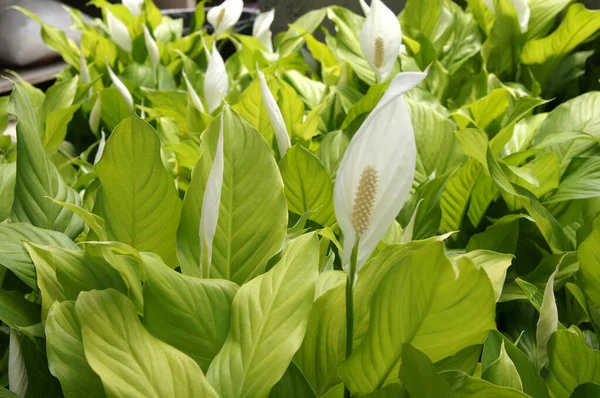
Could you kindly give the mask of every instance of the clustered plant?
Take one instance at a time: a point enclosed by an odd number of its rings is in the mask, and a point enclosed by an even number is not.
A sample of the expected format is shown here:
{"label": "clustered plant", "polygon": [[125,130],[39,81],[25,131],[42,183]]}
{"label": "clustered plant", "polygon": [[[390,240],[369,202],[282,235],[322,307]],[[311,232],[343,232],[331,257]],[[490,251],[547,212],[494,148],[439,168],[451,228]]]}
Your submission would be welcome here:
{"label": "clustered plant", "polygon": [[184,36],[183,21],[163,16],[150,0],[123,0],[123,5],[94,0],[104,19],[90,21],[71,8],[73,28],[82,31],[80,47],[27,10],[19,9],[40,23],[43,40],[69,64],[45,93],[12,74],[14,91],[0,100],[0,132],[11,114],[18,119],[15,137],[0,135],[0,304],[2,397],[376,397],[600,397],[600,96],[594,50],[599,45],[600,13],[571,0],[409,0],[398,17],[381,0],[359,1],[366,18],[337,5],[308,12],[272,39],[273,10],[258,15],[249,36],[238,32],[243,0],[228,0],[206,12],[201,1]]}

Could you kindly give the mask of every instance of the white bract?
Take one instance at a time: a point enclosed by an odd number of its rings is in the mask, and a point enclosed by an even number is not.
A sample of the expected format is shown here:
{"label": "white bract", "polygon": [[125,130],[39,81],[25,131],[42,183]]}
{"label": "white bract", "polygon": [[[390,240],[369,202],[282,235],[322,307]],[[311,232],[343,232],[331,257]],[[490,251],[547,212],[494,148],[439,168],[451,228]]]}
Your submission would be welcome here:
{"label": "white bract", "polygon": [[[529,5],[527,0],[507,0],[514,8],[521,28],[521,32],[524,33],[528,30],[528,24],[530,19],[531,13]],[[483,0],[486,5],[495,13],[495,0]]]}
{"label": "white bract", "polygon": [[107,68],[111,79],[113,83],[124,100],[127,104],[130,112],[133,113],[134,111],[134,101],[132,95],[124,84],[116,75],[107,63]]}
{"label": "white bract", "polygon": [[126,25],[119,19],[115,16],[106,8],[106,21],[109,33],[112,39],[119,47],[128,52],[132,52],[132,41],[128,30]]}
{"label": "white bract", "polygon": [[213,27],[215,31],[215,36],[218,36],[235,26],[241,16],[243,9],[243,0],[225,0],[221,5],[211,8],[208,12],[206,17],[208,21]]}
{"label": "white bract", "polygon": [[128,9],[133,16],[137,17],[141,15],[142,13],[143,8],[144,0],[122,0],[122,4]]}
{"label": "white bract", "polygon": [[280,155],[282,157],[284,156],[291,145],[289,136],[282,114],[274,97],[269,88],[263,73],[257,68],[258,76],[259,74],[261,94],[271,123],[274,129]]}
{"label": "white bract", "polygon": [[367,16],[370,10],[370,6],[367,4],[365,0],[359,0],[360,5],[364,15]]}
{"label": "white bract", "polygon": [[334,203],[337,220],[344,237],[342,263],[347,272],[353,247],[360,237],[357,255],[356,273],[362,267],[397,216],[409,195],[415,172],[416,162],[416,147],[413,127],[403,94],[417,85],[427,76],[427,72],[408,72],[397,74],[383,97],[353,137],[344,155],[337,173],[334,190]]}
{"label": "white bract", "polygon": [[182,73],[186,86],[186,87],[194,108],[200,112],[205,113],[206,111],[199,96],[198,95],[193,86],[189,80],[184,70]]}
{"label": "white bract", "polygon": [[160,61],[160,58],[158,46],[156,42],[151,35],[146,25],[143,25],[145,45],[147,49],[149,58],[154,66],[158,65]]}
{"label": "white bract", "polygon": [[272,34],[270,28],[272,23],[274,20],[275,9],[271,9],[271,10],[267,12],[261,13],[257,16],[253,25],[253,30],[252,35],[257,38],[266,49],[271,53],[273,52],[272,38]]}
{"label": "white bract", "polygon": [[204,81],[204,94],[209,113],[211,113],[218,108],[222,101],[229,91],[229,80],[224,61],[223,60],[214,43],[213,46]]}
{"label": "white bract", "polygon": [[[360,43],[362,51],[367,61],[375,73],[378,82],[386,81],[391,73],[399,55],[402,44],[402,36],[400,24],[395,14],[380,0],[373,0],[370,8],[363,24],[360,36]],[[361,5],[365,10],[366,3]]]}
{"label": "white bract", "polygon": [[220,205],[221,191],[223,182],[224,164],[223,142],[224,138],[224,116],[225,110],[224,108],[220,118],[220,127],[215,156],[209,174],[204,192],[200,222],[199,234],[201,249],[200,274],[207,279],[210,275],[210,266],[212,259],[212,246],[217,227]]}

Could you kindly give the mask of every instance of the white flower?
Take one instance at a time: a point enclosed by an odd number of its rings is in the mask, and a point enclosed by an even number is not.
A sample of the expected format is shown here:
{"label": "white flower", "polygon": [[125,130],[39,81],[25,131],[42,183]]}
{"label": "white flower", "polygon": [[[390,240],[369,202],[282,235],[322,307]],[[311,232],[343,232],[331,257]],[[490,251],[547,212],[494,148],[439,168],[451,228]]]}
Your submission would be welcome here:
{"label": "white flower", "polygon": [[345,153],[337,173],[334,190],[334,203],[337,220],[344,237],[342,263],[347,271],[352,251],[356,241],[360,237],[357,255],[357,273],[367,260],[398,214],[408,197],[414,177],[416,162],[416,147],[413,129],[408,109],[402,94],[418,85],[426,76],[428,72],[408,72],[398,74],[393,80],[385,94],[354,136]]}
{"label": "white flower", "polygon": [[101,112],[101,100],[100,96],[98,96],[90,113],[89,120],[89,126],[92,132],[97,136],[98,136],[98,132],[99,128]]}
{"label": "white flower", "polygon": [[79,69],[81,81],[82,84],[86,84],[90,82],[91,80],[89,71],[86,60],[83,54],[83,51],[80,51]]}
{"label": "white flower", "polygon": [[133,113],[134,111],[134,101],[132,95],[124,84],[116,75],[107,63],[107,68],[111,79],[113,83],[127,104],[130,112]]}
{"label": "white flower", "polygon": [[195,109],[199,111],[199,112],[206,113],[206,111],[199,96],[198,95],[193,86],[189,80],[184,70],[182,74],[186,85],[186,87],[189,95],[193,105]]}
{"label": "white flower", "polygon": [[360,42],[362,51],[367,61],[375,73],[378,82],[385,81],[389,76],[392,70],[400,52],[402,41],[402,36],[400,24],[395,14],[380,0],[373,0],[369,11],[363,24],[360,36]]}
{"label": "white flower", "polygon": [[359,0],[360,5],[364,15],[366,16],[368,15],[370,11],[370,7],[366,2],[365,0]]}
{"label": "white flower", "polygon": [[106,136],[103,129],[102,129],[101,134],[101,138],[99,141],[97,151],[94,160],[94,165],[96,165],[100,160],[103,154],[106,142]]}
{"label": "white flower", "polygon": [[[507,0],[514,8],[521,28],[521,32],[524,33],[528,30],[528,26],[531,14],[530,8],[527,0]],[[483,0],[486,5],[495,13],[495,7],[494,0]]]}
{"label": "white flower", "polygon": [[215,43],[213,46],[204,81],[204,93],[209,113],[211,113],[217,109],[222,102],[222,98],[226,96],[229,90],[229,80],[223,59],[217,50]]}
{"label": "white flower", "polygon": [[125,24],[119,19],[115,16],[106,8],[106,21],[109,33],[112,39],[119,47],[128,52],[132,52],[132,41],[128,30]]}
{"label": "white flower", "polygon": [[134,17],[138,17],[142,14],[143,8],[144,0],[122,0],[122,4],[127,8]]}
{"label": "white flower", "polygon": [[274,129],[280,156],[283,157],[291,145],[289,135],[281,112],[273,95],[269,89],[264,74],[257,68],[260,81],[260,87],[261,93],[265,107],[269,116],[270,121]]}
{"label": "white flower", "polygon": [[158,46],[156,42],[152,37],[146,25],[143,25],[145,45],[147,49],[149,58],[154,66],[158,65],[160,61],[160,58]]}
{"label": "white flower", "polygon": [[258,39],[261,43],[268,51],[269,53],[273,52],[272,38],[272,34],[270,28],[272,23],[274,20],[275,9],[271,9],[271,10],[267,12],[261,13],[257,16],[253,25],[253,31],[252,35]]}
{"label": "white flower", "polygon": [[207,20],[214,28],[215,32],[215,36],[218,36],[235,26],[241,16],[243,9],[243,0],[225,0],[221,5],[211,8],[207,14]]}
{"label": "white flower", "polygon": [[201,249],[200,274],[207,279],[210,275],[210,266],[212,259],[212,246],[217,227],[220,205],[221,191],[223,182],[224,164],[223,142],[224,138],[224,115],[227,110],[227,105],[221,114],[220,121],[220,127],[216,151],[206,184],[203,198],[202,209],[200,220],[199,234]]}

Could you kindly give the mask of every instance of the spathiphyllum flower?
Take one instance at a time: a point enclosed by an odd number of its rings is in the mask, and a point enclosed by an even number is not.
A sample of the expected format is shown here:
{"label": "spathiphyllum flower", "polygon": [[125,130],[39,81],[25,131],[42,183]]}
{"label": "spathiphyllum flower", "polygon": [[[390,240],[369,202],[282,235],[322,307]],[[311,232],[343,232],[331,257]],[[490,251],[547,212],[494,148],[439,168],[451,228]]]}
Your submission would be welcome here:
{"label": "spathiphyllum flower", "polygon": [[221,5],[214,7],[207,12],[207,20],[213,27],[215,36],[218,36],[235,26],[241,16],[243,9],[243,0],[225,0]]}
{"label": "spathiphyllum flower", "polygon": [[[391,73],[399,54],[402,43],[402,36],[400,24],[395,14],[380,0],[373,0],[363,25],[360,36],[360,42],[362,51],[367,61],[375,73],[378,82],[386,81]],[[360,3],[364,10],[368,5]]]}
{"label": "spathiphyllum flower", "polygon": [[367,16],[370,10],[370,6],[367,4],[365,0],[359,0],[360,5],[364,15]]}
{"label": "spathiphyllum flower", "polygon": [[107,9],[106,12],[106,21],[109,33],[112,39],[119,47],[128,52],[132,52],[132,41],[128,30],[126,25],[119,19],[115,16]]}
{"label": "spathiphyllum flower", "polygon": [[147,49],[149,58],[154,66],[158,65],[160,61],[160,58],[158,46],[156,42],[153,38],[145,24],[143,25],[145,45]]}
{"label": "spathiphyllum flower", "polygon": [[[514,8],[521,28],[521,32],[524,33],[527,31],[531,13],[529,5],[527,0],[507,0]],[[495,0],[484,0],[484,2],[495,14]]]}
{"label": "spathiphyllum flower", "polygon": [[257,16],[253,25],[253,31],[252,35],[257,38],[266,49],[271,53],[273,52],[272,38],[272,34],[270,28],[272,23],[274,20],[275,9],[271,9],[271,10],[267,12],[261,13]]}
{"label": "spathiphyllum flower", "polygon": [[224,116],[226,109],[224,108],[220,118],[220,127],[215,156],[209,174],[204,192],[200,222],[199,234],[201,249],[200,274],[207,279],[210,275],[210,266],[212,259],[212,246],[217,227],[223,178],[224,168],[223,140]]}
{"label": "spathiphyllum flower", "polygon": [[141,15],[143,10],[143,8],[144,0],[122,0],[122,4],[128,9],[133,16],[137,17]]}
{"label": "spathiphyllum flower", "polygon": [[211,113],[219,107],[222,101],[222,98],[226,96],[229,90],[229,80],[223,59],[213,43],[213,46],[204,81],[204,93],[209,113]]}
{"label": "spathiphyllum flower", "polygon": [[132,95],[124,84],[116,75],[107,63],[107,67],[111,80],[124,100],[127,104],[130,112],[133,113],[134,111],[134,101]]}
{"label": "spathiphyllum flower", "polygon": [[198,95],[193,86],[189,80],[185,71],[182,73],[186,86],[186,87],[194,108],[200,112],[205,113],[206,111],[199,96]]}
{"label": "spathiphyllum flower", "polygon": [[289,135],[281,112],[273,95],[269,89],[264,75],[257,67],[257,71],[259,76],[261,93],[265,107],[269,116],[270,121],[274,129],[280,155],[282,157],[284,156],[291,145]]}
{"label": "spathiphyllum flower", "polygon": [[416,148],[413,128],[408,109],[402,94],[418,85],[426,76],[426,72],[409,72],[398,74],[393,80],[385,94],[354,136],[345,153],[337,173],[334,191],[334,201],[336,217],[344,237],[342,263],[347,271],[353,248],[358,240],[356,272],[360,270],[388,229],[401,209],[408,197],[414,177],[416,162]]}

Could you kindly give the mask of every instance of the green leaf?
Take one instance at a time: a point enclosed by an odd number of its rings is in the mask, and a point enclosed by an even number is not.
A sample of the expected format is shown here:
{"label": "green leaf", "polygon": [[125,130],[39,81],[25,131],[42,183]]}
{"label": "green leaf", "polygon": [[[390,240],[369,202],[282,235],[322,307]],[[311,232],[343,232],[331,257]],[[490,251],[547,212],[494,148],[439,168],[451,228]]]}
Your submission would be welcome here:
{"label": "green leaf", "polygon": [[[291,26],[280,41],[277,47],[280,57],[284,57],[297,51],[305,44],[305,33],[312,33],[320,26],[327,13],[327,8],[323,8],[319,9],[313,10],[303,15],[292,23]],[[300,30],[296,28],[301,28]]]}
{"label": "green leaf", "polygon": [[24,87],[20,85],[16,85],[9,104],[9,110],[19,118],[19,123],[17,127],[17,166],[15,196],[10,218],[11,222],[26,222],[38,227],[62,232],[72,238],[78,236],[83,229],[83,223],[81,219],[62,207],[54,203],[46,197],[54,198],[62,201],[80,205],[81,197],[65,183],[57,169],[44,152],[41,140],[41,129],[34,110],[34,106]]}
{"label": "green leaf", "polygon": [[135,115],[119,124],[106,143],[101,160],[97,163],[95,169],[102,186],[98,192],[94,212],[104,219],[106,232],[109,239],[118,241],[131,246],[140,251],[152,252],[160,255],[169,266],[174,267],[178,264],[175,250],[176,246],[176,233],[179,221],[181,203],[171,176],[164,168],[161,159],[159,138],[153,128]]}
{"label": "green leaf", "polygon": [[286,83],[282,83],[280,91],[280,95],[278,101],[278,105],[281,111],[288,133],[293,135],[295,127],[303,122],[305,107],[302,100],[294,88]]}
{"label": "green leaf", "polygon": [[584,383],[576,388],[570,398],[593,398],[600,395],[600,385],[593,383]]}
{"label": "green leaf", "polygon": [[447,371],[440,374],[452,388],[454,393],[454,398],[528,398],[529,396],[515,389],[505,387],[497,386],[479,378],[471,377],[462,372],[454,371]]}
{"label": "green leaf", "polygon": [[523,387],[521,378],[514,364],[506,352],[504,340],[503,342],[502,340],[499,357],[489,365],[482,375],[482,379],[483,379],[499,386],[511,388],[519,391],[523,391]]}
{"label": "green leaf", "polygon": [[549,360],[549,372],[546,382],[551,398],[558,398],[567,397],[572,394],[576,387],[585,383],[600,383],[600,352],[589,348],[586,343],[580,331],[574,325],[572,327],[555,332],[551,339],[548,346]]}
{"label": "green leaf", "polygon": [[[269,146],[256,130],[227,106],[223,118],[223,140],[225,164],[217,231],[213,243],[211,277],[227,279],[241,285],[263,272],[269,259],[280,251],[286,236],[287,218],[287,208],[283,184],[281,177]],[[200,275],[199,261],[200,257],[199,230],[199,223],[205,186],[216,150],[220,124],[218,117],[203,134],[203,153],[192,174],[192,180],[185,197],[178,234],[178,252],[183,273],[196,276]]]}
{"label": "green leaf", "polygon": [[94,398],[101,398],[106,396],[100,379],[87,362],[84,351],[79,321],[76,314],[74,301],[65,301],[61,303],[57,302],[51,308],[46,321],[47,355],[48,355],[50,372],[61,381],[62,390],[66,398],[74,398],[82,396]]}
{"label": "green leaf", "polygon": [[310,211],[308,218],[324,226],[331,226],[335,221],[333,205],[333,185],[320,160],[302,146],[297,144],[290,148],[279,164],[284,184],[289,211],[301,215]]}
{"label": "green leaf", "polygon": [[318,241],[315,234],[307,234],[289,242],[280,261],[268,272],[243,285],[234,298],[230,328],[224,346],[212,363],[207,374],[208,379],[222,398],[265,396],[283,375],[303,340],[312,306],[319,263]]}
{"label": "green leaf", "polygon": [[158,259],[144,254],[144,283],[143,287],[144,301],[144,326],[156,337],[191,357],[205,370],[221,348],[225,340],[229,326],[231,303],[239,287],[232,282],[214,279],[201,279],[184,275],[170,269]]}
{"label": "green leaf", "polygon": [[271,390],[269,394],[269,398],[318,398],[318,396],[312,389],[305,377],[295,364],[291,362],[288,368],[282,377]]}
{"label": "green leaf", "polygon": [[351,124],[360,117],[372,111],[384,94],[388,87],[388,84],[384,83],[381,83],[370,86],[366,94],[351,107],[348,112],[341,127],[342,130],[348,129]]}
{"label": "green leaf", "polygon": [[2,222],[8,218],[11,212],[14,199],[15,186],[16,182],[16,163],[10,163],[6,164],[0,164],[0,222]]}
{"label": "green leaf", "polygon": [[432,35],[438,23],[442,12],[442,0],[408,0],[401,15],[401,21],[402,23],[417,29],[430,39],[434,39]]}
{"label": "green leaf", "polygon": [[540,83],[544,84],[551,73],[565,56],[575,49],[580,44],[584,42],[593,35],[600,29],[600,12],[586,9],[583,4],[574,4],[569,7],[565,16],[559,27],[552,33],[544,38],[527,42],[524,47],[521,56],[521,61],[525,64],[530,65],[535,77]]}
{"label": "green leaf", "polygon": [[592,231],[580,245],[578,249],[579,269],[579,276],[580,286],[586,295],[595,306],[600,307],[600,255],[597,248],[600,247],[600,215],[594,219]]}
{"label": "green leaf", "polygon": [[319,398],[341,381],[337,372],[340,364],[346,359],[346,319],[345,282],[323,293],[314,303],[308,323],[306,334],[300,348],[294,357],[294,361],[308,381]]}
{"label": "green leaf", "polygon": [[543,380],[540,376],[537,369],[527,356],[501,333],[495,330],[491,330],[485,342],[481,360],[482,366],[482,371],[485,373],[490,365],[499,358],[502,345],[506,353],[515,367],[521,379],[523,388],[523,392],[535,398],[548,398],[548,392]]}
{"label": "green leaf", "polygon": [[596,198],[600,196],[600,157],[579,158],[572,159],[557,189],[550,198],[544,202],[550,203],[580,199]]}
{"label": "green leaf", "polygon": [[570,2],[570,0],[531,0],[529,3],[531,14],[526,34],[528,39],[535,39],[541,36],[544,36],[552,26],[556,17]]}
{"label": "green leaf", "polygon": [[454,397],[452,390],[448,384],[439,376],[434,365],[427,355],[415,348],[409,344],[405,344],[402,349],[402,356],[399,377],[410,396],[419,397],[429,397],[452,398]]}
{"label": "green leaf", "polygon": [[546,364],[548,360],[547,346],[552,334],[558,329],[558,312],[557,305],[555,301],[554,288],[555,277],[559,270],[558,265],[556,269],[551,275],[545,287],[542,303],[540,307],[540,315],[537,324],[536,332],[537,350],[537,365],[538,369],[542,369]]}
{"label": "green leaf", "polygon": [[94,372],[100,377],[108,396],[125,398],[134,396],[145,397],[219,397],[207,381],[198,365],[189,357],[167,344],[155,338],[143,327],[131,302],[127,297],[111,289],[101,291],[84,292],[78,298],[75,305],[76,311],[81,327],[85,356]]}
{"label": "green leaf", "polygon": [[79,105],[73,105],[49,113],[46,119],[45,130],[43,142],[44,149],[48,152],[51,152],[57,149],[66,137],[68,124],[70,123],[75,113],[79,109]]}
{"label": "green leaf", "polygon": [[463,256],[469,258],[474,263],[476,267],[484,269],[489,278],[495,293],[496,301],[498,301],[501,295],[506,278],[507,270],[510,266],[514,256],[508,254],[504,254],[486,250],[474,250],[467,253],[455,257],[451,257],[452,261]]}
{"label": "green leaf", "polygon": [[442,212],[441,229],[447,232],[460,230],[463,218],[466,212],[470,196],[478,177],[481,173],[483,168],[481,164],[475,160],[471,159],[462,166],[451,176],[446,184],[445,190],[440,201]]}
{"label": "green leaf", "polygon": [[113,86],[104,89],[100,92],[101,110],[101,119],[108,131],[113,131],[121,121],[131,116],[131,113],[128,105],[120,94],[117,88]]}
{"label": "green leaf", "polygon": [[335,179],[336,174],[346,149],[350,141],[350,135],[341,130],[330,132],[324,136],[320,143],[319,149],[317,154],[322,163],[329,175],[330,179]]}
{"label": "green leaf", "polygon": [[22,293],[0,289],[0,320],[11,328],[16,329],[20,327],[25,327],[34,325],[40,323],[41,319],[39,306],[27,300]]}
{"label": "green leaf", "polygon": [[[371,317],[367,334],[361,344],[340,368],[340,376],[352,393],[365,394],[396,380],[396,375],[399,368],[403,344],[409,343],[430,357],[432,361],[438,361],[470,345],[482,343],[489,330],[495,328],[494,314],[495,300],[493,290],[485,271],[477,269],[469,259],[462,259],[455,270],[445,254],[442,241],[408,254],[394,265],[385,275],[374,296],[371,305]],[[455,295],[456,290],[463,293],[459,296]]]}
{"label": "green leaf", "polygon": [[[261,94],[260,87],[260,83],[259,79],[255,79],[242,93],[239,102],[232,107],[238,114],[255,128],[271,146],[274,136],[274,131]],[[279,86],[275,79],[270,79],[268,83],[271,83],[270,88],[271,92],[276,96]],[[288,128],[288,133],[292,132]]]}
{"label": "green leaf", "polygon": [[12,223],[8,224],[0,224],[0,264],[12,271],[19,279],[32,288],[37,288],[35,267],[32,261],[23,245],[24,240],[25,241],[40,245],[52,245],[71,250],[78,250],[77,245],[65,235],[54,231],[41,229],[25,223]]}
{"label": "green leaf", "polygon": [[545,143],[566,134],[566,139],[561,143],[554,144],[548,149],[557,154],[561,162],[561,170],[565,169],[573,157],[578,156],[585,156],[589,154],[593,154],[593,149],[597,143],[578,139],[574,139],[578,133],[584,133],[592,137],[600,139],[600,130],[597,110],[600,105],[600,92],[591,92],[581,95],[560,105],[553,110],[541,125],[532,143],[533,148],[546,146]]}
{"label": "green leaf", "polygon": [[318,81],[310,79],[299,72],[294,70],[285,71],[284,79],[289,85],[293,87],[305,103],[309,109],[313,109],[319,105],[325,95],[327,89],[326,85]]}
{"label": "green leaf", "polygon": [[514,254],[517,248],[520,226],[519,226],[522,216],[508,215],[496,221],[483,232],[472,235],[467,245],[467,251],[472,251],[477,249],[481,249],[510,254]]}

